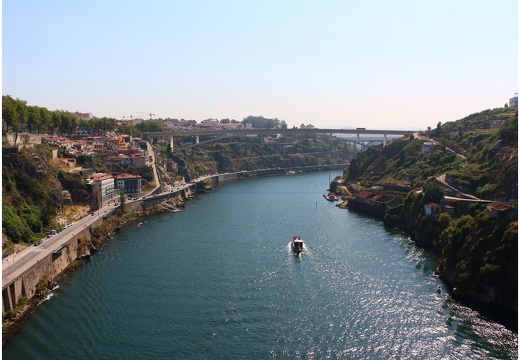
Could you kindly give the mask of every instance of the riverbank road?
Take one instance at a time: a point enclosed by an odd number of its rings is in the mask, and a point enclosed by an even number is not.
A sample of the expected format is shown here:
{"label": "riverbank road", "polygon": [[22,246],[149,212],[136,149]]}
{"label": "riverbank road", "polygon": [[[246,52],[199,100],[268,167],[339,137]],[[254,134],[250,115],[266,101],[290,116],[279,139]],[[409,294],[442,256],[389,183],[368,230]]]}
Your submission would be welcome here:
{"label": "riverbank road", "polygon": [[154,179],[156,183],[156,184],[155,188],[150,191],[149,194],[152,193],[157,190],[160,186],[160,180],[157,171],[155,157],[155,153],[153,148],[149,141],[146,142],[147,148],[147,152],[151,159],[151,162],[153,171]]}
{"label": "riverbank road", "polygon": [[2,265],[2,284],[5,286],[28,270],[38,262],[42,260],[63,245],[67,243],[78,233],[82,230],[91,225],[100,218],[113,212],[115,207],[107,207],[95,212],[91,215],[79,220],[59,233],[48,238],[42,239],[41,244],[29,247],[4,259]]}

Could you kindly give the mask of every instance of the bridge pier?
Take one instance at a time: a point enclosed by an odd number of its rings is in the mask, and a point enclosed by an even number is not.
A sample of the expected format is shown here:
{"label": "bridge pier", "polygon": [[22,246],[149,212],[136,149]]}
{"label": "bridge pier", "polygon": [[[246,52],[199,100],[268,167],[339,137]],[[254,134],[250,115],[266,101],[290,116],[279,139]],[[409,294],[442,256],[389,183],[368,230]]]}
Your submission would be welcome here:
{"label": "bridge pier", "polygon": [[173,136],[170,136],[169,139],[170,148],[173,149],[174,144],[173,140]]}
{"label": "bridge pier", "polygon": [[356,142],[359,143],[360,141],[360,134],[358,133],[356,133]]}
{"label": "bridge pier", "polygon": [[387,134],[386,133],[384,135],[383,146],[384,148],[387,144]]}
{"label": "bridge pier", "polygon": [[200,135],[195,135],[195,142],[197,145],[200,141]]}

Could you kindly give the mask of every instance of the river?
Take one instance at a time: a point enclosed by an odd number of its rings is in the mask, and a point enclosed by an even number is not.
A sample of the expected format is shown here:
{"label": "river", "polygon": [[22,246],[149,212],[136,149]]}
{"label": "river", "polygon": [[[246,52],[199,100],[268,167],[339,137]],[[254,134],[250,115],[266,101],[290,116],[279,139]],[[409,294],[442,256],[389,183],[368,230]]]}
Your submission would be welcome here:
{"label": "river", "polygon": [[[403,233],[385,228],[380,221],[346,210],[339,209],[322,197],[329,181],[329,173],[319,172],[230,182],[189,202],[180,213],[153,215],[139,228],[134,225],[122,230],[82,268],[61,278],[59,287],[3,349],[4,359],[268,359],[272,358],[329,359],[510,359],[518,356],[517,334],[452,300],[439,279],[433,275],[436,265],[436,256],[418,247]],[[292,235],[299,235],[305,240],[305,252],[299,256],[292,255],[289,245]]]}

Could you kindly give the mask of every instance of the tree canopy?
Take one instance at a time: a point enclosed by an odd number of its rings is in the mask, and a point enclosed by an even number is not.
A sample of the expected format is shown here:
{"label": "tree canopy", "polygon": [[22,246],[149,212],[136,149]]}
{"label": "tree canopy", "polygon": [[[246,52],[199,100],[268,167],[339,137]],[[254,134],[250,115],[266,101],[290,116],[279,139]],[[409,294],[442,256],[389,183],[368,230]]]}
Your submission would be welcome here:
{"label": "tree canopy", "polygon": [[272,119],[263,117],[264,116],[254,116],[250,115],[242,120],[242,124],[245,126],[246,124],[251,123],[253,128],[265,128],[269,129],[278,127],[279,126],[286,129],[287,125],[285,121],[281,119],[281,121],[277,118]]}

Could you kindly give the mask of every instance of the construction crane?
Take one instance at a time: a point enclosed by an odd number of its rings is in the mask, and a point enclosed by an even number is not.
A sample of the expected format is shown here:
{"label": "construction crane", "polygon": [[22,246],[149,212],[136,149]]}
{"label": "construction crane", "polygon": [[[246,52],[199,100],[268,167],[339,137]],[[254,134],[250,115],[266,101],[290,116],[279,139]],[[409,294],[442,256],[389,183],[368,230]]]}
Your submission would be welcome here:
{"label": "construction crane", "polygon": [[[135,114],[139,114],[148,115],[150,116],[150,120],[152,120],[155,115],[151,111],[150,113],[142,112],[138,112]],[[123,119],[128,118],[131,120],[134,118],[140,118],[144,117],[142,115],[134,116],[132,112],[131,115],[128,117],[123,116]]]}

